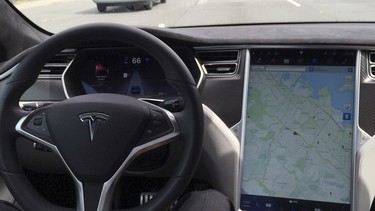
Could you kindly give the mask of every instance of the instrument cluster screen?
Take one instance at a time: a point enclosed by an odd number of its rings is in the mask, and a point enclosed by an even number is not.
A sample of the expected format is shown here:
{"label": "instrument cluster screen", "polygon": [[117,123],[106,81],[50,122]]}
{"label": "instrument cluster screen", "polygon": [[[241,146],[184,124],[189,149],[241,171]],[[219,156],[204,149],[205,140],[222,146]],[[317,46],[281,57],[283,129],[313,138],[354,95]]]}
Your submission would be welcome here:
{"label": "instrument cluster screen", "polygon": [[136,97],[163,98],[177,96],[178,92],[166,82],[164,73],[161,66],[155,59],[139,49],[133,48],[109,48],[107,49],[87,49],[80,52],[70,67],[75,70],[71,73],[70,78],[74,76],[80,78],[80,83],[78,86],[84,94],[101,93],[111,93],[122,94]]}

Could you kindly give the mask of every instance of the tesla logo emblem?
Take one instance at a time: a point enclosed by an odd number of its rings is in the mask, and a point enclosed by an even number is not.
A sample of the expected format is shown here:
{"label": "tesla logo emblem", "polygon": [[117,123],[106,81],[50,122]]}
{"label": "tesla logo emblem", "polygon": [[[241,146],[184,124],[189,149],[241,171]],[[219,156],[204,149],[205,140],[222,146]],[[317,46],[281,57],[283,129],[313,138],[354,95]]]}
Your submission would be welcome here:
{"label": "tesla logo emblem", "polygon": [[109,117],[110,116],[102,113],[92,112],[90,113],[86,113],[79,115],[80,120],[85,123],[86,122],[88,122],[89,127],[90,137],[91,143],[94,139],[98,124],[100,122],[104,123],[104,122],[108,121]]}

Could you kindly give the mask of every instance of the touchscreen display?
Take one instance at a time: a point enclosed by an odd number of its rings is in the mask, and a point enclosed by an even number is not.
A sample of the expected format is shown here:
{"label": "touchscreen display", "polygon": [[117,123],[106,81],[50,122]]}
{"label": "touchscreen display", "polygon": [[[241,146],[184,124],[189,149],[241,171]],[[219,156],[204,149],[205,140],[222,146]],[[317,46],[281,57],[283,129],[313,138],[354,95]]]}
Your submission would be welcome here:
{"label": "touchscreen display", "polygon": [[240,209],[245,210],[312,210],[316,211],[327,210],[350,210],[351,192],[351,179],[354,107],[355,71],[354,62],[344,64],[340,61],[329,65],[317,62],[299,65],[289,65],[284,59],[278,64],[257,64],[255,60],[250,67],[246,109],[245,136],[243,142],[243,153]]}

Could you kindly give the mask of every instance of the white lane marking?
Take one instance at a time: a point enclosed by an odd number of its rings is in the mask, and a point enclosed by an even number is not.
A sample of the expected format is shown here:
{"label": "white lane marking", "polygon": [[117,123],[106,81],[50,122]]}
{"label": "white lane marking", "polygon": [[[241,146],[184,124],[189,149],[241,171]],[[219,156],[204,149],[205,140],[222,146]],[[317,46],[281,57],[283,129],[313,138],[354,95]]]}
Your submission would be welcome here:
{"label": "white lane marking", "polygon": [[286,1],[292,4],[297,7],[302,7],[300,6],[302,5],[297,2],[293,0],[288,0]]}
{"label": "white lane marking", "polygon": [[199,0],[197,4],[200,5],[205,4],[209,1],[207,0]]}
{"label": "white lane marking", "polygon": [[54,3],[65,2],[72,2],[76,0],[39,0],[37,1],[15,1],[14,6],[16,6],[17,9],[22,10],[32,9],[32,8],[45,6],[50,5]]}

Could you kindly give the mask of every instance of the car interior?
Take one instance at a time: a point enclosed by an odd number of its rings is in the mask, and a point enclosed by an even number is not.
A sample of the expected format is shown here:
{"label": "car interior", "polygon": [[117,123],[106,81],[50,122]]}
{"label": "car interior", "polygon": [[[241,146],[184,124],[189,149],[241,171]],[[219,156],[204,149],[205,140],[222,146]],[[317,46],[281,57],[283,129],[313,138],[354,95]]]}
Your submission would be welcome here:
{"label": "car interior", "polygon": [[54,34],[43,29],[28,19],[9,0],[0,0],[0,155],[0,199],[19,210],[171,210],[181,197],[192,192],[214,189],[227,197],[231,202],[235,210],[345,210],[364,211],[371,210],[375,193],[375,129],[374,125],[375,89],[375,23],[284,23],[201,26],[166,28],[103,23],[82,25]]}

